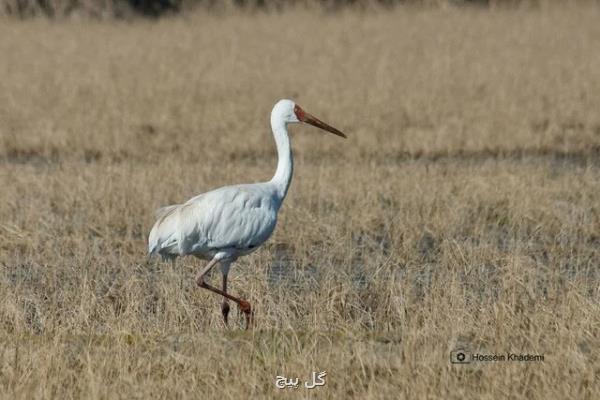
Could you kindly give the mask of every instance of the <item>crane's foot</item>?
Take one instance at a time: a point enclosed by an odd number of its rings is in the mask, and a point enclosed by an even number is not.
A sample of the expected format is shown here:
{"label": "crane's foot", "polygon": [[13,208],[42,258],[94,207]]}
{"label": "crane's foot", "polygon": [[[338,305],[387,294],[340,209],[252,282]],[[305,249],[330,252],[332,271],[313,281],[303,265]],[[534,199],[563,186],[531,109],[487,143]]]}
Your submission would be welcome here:
{"label": "crane's foot", "polygon": [[253,327],[253,311],[251,307],[250,303],[244,300],[240,300],[238,304],[241,311],[245,314],[246,318],[246,327],[245,329],[247,330]]}
{"label": "crane's foot", "polygon": [[230,306],[228,302],[224,301],[222,304],[221,308],[224,322],[226,328],[228,325],[228,317],[230,309]]}

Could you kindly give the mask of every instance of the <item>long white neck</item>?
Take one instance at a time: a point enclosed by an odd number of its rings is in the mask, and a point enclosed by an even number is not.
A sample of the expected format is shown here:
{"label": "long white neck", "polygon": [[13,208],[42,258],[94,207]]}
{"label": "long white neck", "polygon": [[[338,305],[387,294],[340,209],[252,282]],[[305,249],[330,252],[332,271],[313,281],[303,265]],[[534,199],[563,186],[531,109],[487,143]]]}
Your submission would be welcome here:
{"label": "long white neck", "polygon": [[278,197],[282,202],[285,197],[290,186],[293,173],[293,160],[290,142],[287,129],[287,124],[280,115],[276,113],[272,113],[271,118],[271,125],[278,153],[278,163],[276,171],[271,181],[275,188]]}

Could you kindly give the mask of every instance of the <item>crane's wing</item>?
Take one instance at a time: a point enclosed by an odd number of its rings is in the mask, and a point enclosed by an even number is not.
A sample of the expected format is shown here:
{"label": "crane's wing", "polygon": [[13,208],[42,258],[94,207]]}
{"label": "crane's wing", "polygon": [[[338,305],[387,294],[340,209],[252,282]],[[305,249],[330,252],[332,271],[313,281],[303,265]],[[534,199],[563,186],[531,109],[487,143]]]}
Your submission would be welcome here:
{"label": "crane's wing", "polygon": [[275,228],[278,208],[271,193],[258,184],[226,187],[200,195],[183,204],[164,207],[157,212],[158,218],[150,234],[149,241],[149,254],[159,254],[167,258],[188,254],[203,255],[215,250],[234,249],[244,250],[257,247],[269,238]]}

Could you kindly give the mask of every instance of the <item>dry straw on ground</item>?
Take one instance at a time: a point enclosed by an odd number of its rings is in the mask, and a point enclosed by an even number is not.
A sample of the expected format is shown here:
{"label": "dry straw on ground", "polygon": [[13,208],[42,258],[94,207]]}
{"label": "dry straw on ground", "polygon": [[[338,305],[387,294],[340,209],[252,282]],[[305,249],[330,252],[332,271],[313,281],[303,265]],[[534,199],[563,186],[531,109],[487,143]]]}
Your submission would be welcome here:
{"label": "dry straw on ground", "polygon": [[[544,11],[398,10],[391,13],[316,15],[298,11],[275,15],[217,17],[201,14],[151,23],[16,22],[2,19],[0,29],[0,398],[47,398],[323,398],[340,399],[453,398],[498,399],[591,398],[600,391],[599,229],[600,67],[598,8],[570,8]],[[232,330],[221,327],[219,298],[194,286],[193,275],[200,262],[185,259],[176,266],[145,260],[146,238],[156,208],[224,184],[269,179],[277,162],[267,119],[273,102],[287,96],[350,134],[345,143],[308,127],[292,128],[297,172],[270,245],[234,265],[230,288],[255,304],[257,329],[248,333],[239,330],[244,318],[234,311]],[[458,366],[449,363],[449,351],[461,347],[484,354],[510,352],[545,355],[544,362],[495,362]],[[328,383],[319,389],[275,389],[276,375],[304,378],[326,369]]]}

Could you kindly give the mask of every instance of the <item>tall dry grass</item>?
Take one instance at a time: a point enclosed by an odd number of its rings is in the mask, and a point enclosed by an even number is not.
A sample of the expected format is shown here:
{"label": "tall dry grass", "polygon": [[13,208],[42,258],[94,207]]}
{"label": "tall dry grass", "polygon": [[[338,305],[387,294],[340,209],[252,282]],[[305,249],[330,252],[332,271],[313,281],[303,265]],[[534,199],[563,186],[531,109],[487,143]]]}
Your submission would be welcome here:
{"label": "tall dry grass", "polygon": [[[202,14],[150,23],[0,22],[0,396],[4,398],[346,398],[367,399],[426,398],[593,398],[598,392],[600,329],[599,223],[600,69],[598,8],[566,8],[546,11],[399,10],[392,13],[315,15],[298,11],[276,15],[214,17]],[[306,127],[293,127],[296,173],[275,234],[267,247],[236,263],[230,275],[232,292],[250,300],[256,308],[256,330],[241,332],[243,317],[234,311],[232,329],[222,328],[218,297],[194,287],[195,260],[181,260],[176,267],[145,258],[146,238],[156,208],[224,184],[269,179],[277,159],[267,120],[273,102],[286,96],[350,134],[345,143]],[[513,352],[544,354],[544,362],[495,362],[459,366],[449,363],[449,352],[458,347],[485,354]],[[275,389],[276,375],[305,378],[326,369],[327,385],[317,389]]]}

